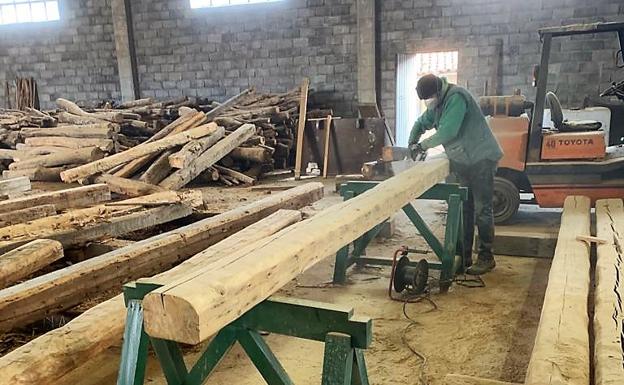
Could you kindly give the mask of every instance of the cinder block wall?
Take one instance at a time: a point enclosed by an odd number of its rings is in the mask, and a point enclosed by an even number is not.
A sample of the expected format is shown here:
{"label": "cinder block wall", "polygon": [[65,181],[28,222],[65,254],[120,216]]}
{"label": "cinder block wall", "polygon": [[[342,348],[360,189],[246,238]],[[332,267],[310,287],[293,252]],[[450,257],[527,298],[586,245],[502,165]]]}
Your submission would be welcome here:
{"label": "cinder block wall", "polygon": [[[511,94],[517,87],[532,101],[536,91],[531,87],[533,66],[540,61],[540,43],[537,30],[542,27],[585,22],[624,20],[624,0],[526,0],[518,1],[484,0],[384,0],[380,3],[380,23],[381,55],[380,59],[381,82],[379,86],[381,95],[380,103],[393,128],[395,115],[397,54],[404,53],[431,52],[453,50],[459,51],[459,84],[466,86],[477,96],[482,95],[485,81],[491,78],[494,68],[494,52],[498,39],[503,41],[502,90],[503,94]],[[581,105],[585,95],[598,95],[598,89],[606,88],[611,80],[608,75],[614,68],[613,53],[617,46],[615,34],[606,39],[585,38],[557,39],[553,41],[549,81],[550,90],[556,90],[564,106],[572,107]],[[624,70],[620,70],[619,78],[624,80]]]}
{"label": "cinder block wall", "polygon": [[190,9],[188,0],[135,0],[132,5],[142,95],[161,98],[180,95],[201,96],[223,100],[251,86],[264,90],[279,92],[285,91],[299,84],[304,76],[309,77],[314,90],[323,93],[340,114],[352,114],[356,87],[356,9],[354,0],[289,0],[274,3],[207,9]]}
{"label": "cinder block wall", "polygon": [[[188,0],[132,0],[132,7],[142,95],[161,98],[179,95],[203,96],[222,100],[252,85],[271,91],[284,91],[298,83],[304,75],[311,78],[313,88],[334,105],[339,114],[352,114],[356,105],[357,33],[355,0],[286,0],[274,3],[191,11]],[[378,69],[380,73],[380,104],[392,127],[394,121],[397,53],[459,50],[459,84],[467,85],[476,96],[482,94],[484,81],[492,74],[494,48],[498,39],[503,41],[502,91],[508,94],[518,87],[532,100],[535,92],[530,86],[532,66],[540,61],[537,28],[565,23],[624,20],[624,2],[620,0],[528,0],[520,1],[489,0],[379,0]],[[119,99],[119,90],[110,6],[110,0],[65,0],[61,2],[61,21],[53,23],[0,26],[0,82],[19,76],[33,75],[38,80],[43,107],[52,107],[55,98],[62,96],[77,100]],[[586,94],[596,95],[598,89],[608,86],[616,40],[568,39],[554,44],[551,71],[551,89],[557,89],[564,105],[578,106]],[[0,95],[0,106],[4,105],[4,91]]]}
{"label": "cinder block wall", "polygon": [[60,0],[61,21],[57,22],[10,25],[0,25],[0,108],[5,106],[4,80],[14,80],[16,76],[34,76],[38,83],[40,99],[43,107],[52,107],[57,97],[68,97],[75,100],[99,100],[119,97],[119,83],[117,73],[110,0]]}

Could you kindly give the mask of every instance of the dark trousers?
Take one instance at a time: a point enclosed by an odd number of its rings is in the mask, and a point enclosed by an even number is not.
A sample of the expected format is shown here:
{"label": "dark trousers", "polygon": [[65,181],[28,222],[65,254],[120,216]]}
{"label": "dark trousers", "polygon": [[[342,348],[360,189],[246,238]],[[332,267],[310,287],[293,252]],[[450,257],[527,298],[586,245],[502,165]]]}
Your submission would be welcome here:
{"label": "dark trousers", "polygon": [[[451,164],[451,171],[457,178],[460,185],[464,187],[468,187],[470,192],[468,200],[463,204],[464,229],[474,229],[475,221],[478,231],[478,259],[489,260],[493,259],[492,247],[494,238],[493,195],[493,190],[494,178],[498,163],[490,160],[483,160],[471,166],[466,166],[458,164]],[[465,265],[470,266],[472,262],[472,253],[474,236],[472,231],[467,231],[464,238],[464,248],[462,251]]]}

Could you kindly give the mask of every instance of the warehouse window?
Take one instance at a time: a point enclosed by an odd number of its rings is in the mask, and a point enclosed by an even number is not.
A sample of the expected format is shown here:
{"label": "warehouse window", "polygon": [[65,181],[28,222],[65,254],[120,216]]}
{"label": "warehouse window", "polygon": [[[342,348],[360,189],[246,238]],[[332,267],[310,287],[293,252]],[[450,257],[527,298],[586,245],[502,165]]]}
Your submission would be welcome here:
{"label": "warehouse window", "polygon": [[16,0],[0,0],[0,25],[37,22],[55,21],[60,19],[58,1]]}
{"label": "warehouse window", "polygon": [[275,2],[283,0],[190,0],[191,8],[195,9],[200,8],[208,8],[229,6],[238,5],[254,4],[263,3],[268,3]]}

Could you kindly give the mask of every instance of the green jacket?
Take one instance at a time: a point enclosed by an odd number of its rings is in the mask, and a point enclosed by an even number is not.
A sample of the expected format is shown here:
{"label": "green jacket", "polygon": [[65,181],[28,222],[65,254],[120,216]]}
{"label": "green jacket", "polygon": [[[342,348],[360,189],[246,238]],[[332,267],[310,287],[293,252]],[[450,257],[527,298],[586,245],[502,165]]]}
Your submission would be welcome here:
{"label": "green jacket", "polygon": [[410,134],[409,144],[418,143],[423,133],[432,128],[436,128],[436,133],[420,143],[425,150],[441,145],[444,147],[449,160],[465,165],[472,165],[482,160],[488,159],[497,162],[502,158],[503,153],[485,119],[478,104],[469,92],[462,87],[450,84],[443,78],[443,85],[440,98],[436,104],[428,108],[425,112],[415,123]]}

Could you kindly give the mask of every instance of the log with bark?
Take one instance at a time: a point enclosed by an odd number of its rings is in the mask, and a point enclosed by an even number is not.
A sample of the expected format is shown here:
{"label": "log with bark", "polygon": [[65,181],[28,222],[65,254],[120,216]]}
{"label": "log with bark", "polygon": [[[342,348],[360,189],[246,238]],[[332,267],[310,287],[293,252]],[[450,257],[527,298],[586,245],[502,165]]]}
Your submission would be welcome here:
{"label": "log with bark", "polygon": [[70,165],[79,165],[84,164],[104,158],[104,153],[99,147],[85,147],[78,149],[68,149],[63,152],[58,152],[46,155],[32,157],[29,159],[11,163],[8,169],[12,170],[40,168],[40,167],[49,168]]}

